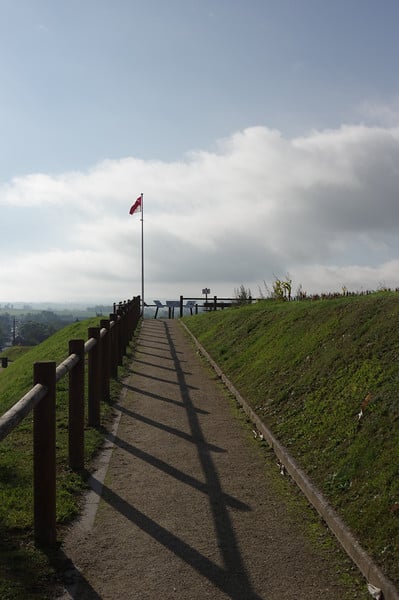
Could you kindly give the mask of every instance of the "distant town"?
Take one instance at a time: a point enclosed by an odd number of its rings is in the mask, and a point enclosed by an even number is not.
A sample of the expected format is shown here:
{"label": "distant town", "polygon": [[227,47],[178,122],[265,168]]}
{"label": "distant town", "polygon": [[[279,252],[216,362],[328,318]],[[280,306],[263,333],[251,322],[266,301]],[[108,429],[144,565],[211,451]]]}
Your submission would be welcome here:
{"label": "distant town", "polygon": [[72,304],[6,302],[0,304],[0,351],[10,346],[18,345],[23,346],[33,346],[43,341],[58,330],[73,322],[89,318],[93,316],[107,316],[113,312],[113,305],[98,305],[88,306]]}

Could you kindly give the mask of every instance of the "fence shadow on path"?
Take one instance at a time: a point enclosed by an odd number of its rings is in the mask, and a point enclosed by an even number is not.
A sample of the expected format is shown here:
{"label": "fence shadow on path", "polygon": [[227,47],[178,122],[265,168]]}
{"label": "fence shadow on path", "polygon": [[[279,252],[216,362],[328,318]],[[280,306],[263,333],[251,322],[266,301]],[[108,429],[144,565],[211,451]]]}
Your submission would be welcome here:
{"label": "fence shadow on path", "polygon": [[186,412],[192,436],[196,441],[198,457],[205,479],[209,504],[214,524],[214,527],[224,566],[222,573],[218,573],[214,566],[205,570],[204,574],[208,577],[233,600],[240,600],[247,598],[262,600],[255,594],[246,570],[239,548],[232,523],[227,508],[226,497],[212,458],[211,452],[203,434],[196,409],[190,397],[190,389],[186,382],[186,378],[170,330],[169,323],[164,323],[166,337],[169,343],[170,351],[173,359],[182,397],[185,402]]}
{"label": "fence shadow on path", "polygon": [[[195,407],[190,394],[194,388],[187,383],[185,370],[187,363],[178,357],[182,354],[176,350],[171,330],[172,324],[165,321],[161,325],[158,320],[156,328],[163,327],[162,335],[167,338],[168,356],[172,357],[171,369],[175,372],[177,379],[176,403],[185,411],[189,428],[187,432],[150,418],[123,406],[119,403],[114,406],[128,418],[142,422],[151,427],[159,428],[192,444],[196,451],[203,477],[197,478],[134,445],[117,434],[107,436],[109,441],[139,459],[179,482],[189,486],[201,493],[207,498],[216,544],[220,552],[221,566],[206,556],[192,543],[188,543],[134,506],[105,484],[94,476],[90,476],[90,485],[93,491],[115,510],[186,564],[232,600],[268,600],[259,596],[252,587],[240,550],[228,509],[243,511],[251,511],[251,506],[224,492],[212,455],[213,452],[225,452],[226,450],[208,442],[201,427],[198,414],[204,412]],[[85,579],[80,575],[80,589],[85,600],[101,600],[101,598]],[[126,388],[162,401],[171,401],[166,398],[148,392],[125,383]],[[72,600],[78,600],[80,596],[73,595],[70,590]]]}
{"label": "fence shadow on path", "polygon": [[[120,405],[116,405],[116,409],[117,408],[132,418],[142,422],[146,424],[160,429],[172,435],[174,435],[191,443],[195,443],[199,441],[192,435],[182,431],[176,428],[154,420],[144,416],[139,413],[126,409]],[[208,444],[204,440],[202,444],[206,445],[209,450],[213,452],[225,452],[224,449],[212,444]]]}
{"label": "fence shadow on path", "polygon": [[[160,544],[173,553],[226,594],[233,600],[263,600],[260,596],[254,593],[244,567],[235,539],[234,533],[231,527],[226,530],[226,520],[223,513],[227,513],[225,502],[221,502],[218,510],[214,512],[214,518],[218,534],[218,538],[225,564],[225,568],[220,567],[183,540],[163,527],[130,504],[104,484],[97,481],[102,498],[127,519],[149,535]],[[93,481],[93,490],[97,482]]]}
{"label": "fence shadow on path", "polygon": [[[239,510],[250,510],[249,506],[224,493],[211,453],[226,451],[208,443],[204,436],[198,417],[198,410],[194,405],[190,395],[191,388],[186,379],[186,361],[180,360],[181,352],[177,351],[170,329],[171,324],[164,320],[162,324],[168,344],[168,360],[170,355],[172,359],[173,369],[176,373],[180,399],[178,404],[183,403],[190,429],[189,434],[156,422],[151,422],[145,417],[122,407],[118,408],[130,416],[184,438],[196,446],[198,459],[204,476],[204,483],[197,480],[119,439],[114,441],[136,456],[207,495],[217,541],[224,567],[217,565],[194,548],[168,531],[117,496],[112,490],[105,488],[103,492],[103,498],[119,510],[131,521],[141,528],[214,584],[233,600],[241,600],[245,599],[262,600],[259,596],[254,592],[243,561],[228,511],[228,507],[233,507]],[[150,338],[163,345],[164,343],[147,332],[144,341]]]}
{"label": "fence shadow on path", "polygon": [[51,551],[47,554],[49,562],[58,572],[63,571],[63,580],[64,591],[62,596],[56,595],[61,600],[83,600],[104,600],[96,591],[84,576],[77,566],[73,562],[69,556],[60,548],[55,553]]}

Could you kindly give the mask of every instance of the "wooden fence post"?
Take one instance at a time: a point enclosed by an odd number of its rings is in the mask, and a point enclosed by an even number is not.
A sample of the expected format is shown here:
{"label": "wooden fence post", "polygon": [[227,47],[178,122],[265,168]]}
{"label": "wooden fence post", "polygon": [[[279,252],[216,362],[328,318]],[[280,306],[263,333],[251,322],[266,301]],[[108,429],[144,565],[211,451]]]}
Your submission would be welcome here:
{"label": "wooden fence post", "polygon": [[94,338],[96,343],[89,353],[88,358],[88,425],[92,427],[99,427],[100,425],[101,378],[101,349],[100,345],[101,341],[99,327],[90,327],[88,330],[88,338]]}
{"label": "wooden fence post", "polygon": [[47,394],[37,405],[34,409],[33,424],[34,470],[34,531],[35,541],[38,545],[51,546],[56,543],[56,408],[56,362],[34,362],[34,385],[41,384],[47,388]]}
{"label": "wooden fence post", "polygon": [[132,333],[132,337],[137,327],[140,320],[141,315],[140,310],[141,299],[140,296],[136,296],[133,301],[134,303],[133,307],[134,319],[134,324]]}
{"label": "wooden fence post", "polygon": [[129,341],[131,336],[131,332],[133,327],[133,315],[132,306],[133,302],[132,300],[128,300],[127,311],[127,340],[129,344]]}
{"label": "wooden fence post", "polygon": [[180,313],[180,318],[184,317],[183,316],[183,297],[181,294],[180,299],[180,307],[179,305]]}
{"label": "wooden fence post", "polygon": [[128,309],[126,303],[124,303],[121,313],[121,349],[122,365],[123,363],[123,357],[126,353],[126,349],[128,344]]}
{"label": "wooden fence post", "polygon": [[110,331],[111,335],[110,342],[110,352],[111,356],[110,361],[110,374],[112,378],[117,378],[118,370],[118,362],[117,339],[117,316],[114,312],[109,315],[110,322],[113,322],[113,325]]}
{"label": "wooden fence post", "polygon": [[128,314],[129,312],[129,308],[127,304],[124,308],[123,319],[123,333],[124,331],[123,338],[124,342],[123,345],[123,356],[127,355],[126,354],[127,349],[129,341],[129,318]]}
{"label": "wooden fence post", "polygon": [[117,311],[117,323],[116,327],[117,335],[117,345],[118,363],[119,367],[123,365],[124,344],[123,335],[123,312],[120,307]]}
{"label": "wooden fence post", "polygon": [[78,339],[69,341],[69,354],[75,354],[79,357],[79,361],[69,373],[69,464],[70,468],[76,471],[83,470],[84,466],[84,391],[85,359],[84,340]]}
{"label": "wooden fence post", "polygon": [[110,321],[107,319],[102,319],[100,322],[100,327],[105,328],[107,332],[102,339],[101,348],[102,346],[102,378],[103,398],[106,402],[110,402]]}
{"label": "wooden fence post", "polygon": [[132,299],[130,303],[130,312],[129,310],[130,315],[129,336],[129,341],[131,340],[137,327],[138,323],[140,319],[140,295]]}

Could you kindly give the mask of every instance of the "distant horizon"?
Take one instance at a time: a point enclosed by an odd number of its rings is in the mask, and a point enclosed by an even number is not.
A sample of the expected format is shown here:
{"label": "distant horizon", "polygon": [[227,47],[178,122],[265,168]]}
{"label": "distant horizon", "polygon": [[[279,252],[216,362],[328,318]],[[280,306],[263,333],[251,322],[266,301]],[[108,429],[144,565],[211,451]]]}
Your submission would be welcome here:
{"label": "distant horizon", "polygon": [[[0,310],[4,310],[7,306],[11,305],[15,309],[29,309],[29,307],[42,307],[49,308],[53,307],[69,309],[84,309],[100,307],[111,307],[115,304],[129,300],[134,296],[113,301],[100,300],[84,301],[54,301],[50,300],[32,301],[27,300],[23,301],[0,301]],[[359,289],[350,289],[345,286],[340,289],[335,289],[315,291],[301,290],[308,296],[327,295],[348,293],[348,295],[352,295],[368,293],[375,293],[388,290],[394,292],[399,291],[399,281],[397,286],[386,286],[384,283],[374,289],[361,286]],[[177,301],[181,298],[179,293],[174,295],[166,296],[159,295],[149,298],[145,298],[145,301],[148,306],[154,305],[154,300],[160,300],[161,302],[172,301]],[[268,296],[266,289],[256,290],[257,294],[251,289],[251,297],[255,300],[267,299],[271,297],[271,287]],[[209,301],[215,297],[220,298],[228,298],[233,299],[237,297],[237,293],[229,294],[216,294],[211,291],[207,295]],[[194,299],[205,300],[205,294],[200,294],[196,295],[183,295],[184,300]],[[298,293],[298,289],[293,286],[292,293],[293,298],[297,297]],[[236,290],[239,291],[239,285]]]}
{"label": "distant horizon", "polygon": [[77,302],[64,302],[42,301],[0,301],[0,310],[4,310],[7,306],[11,306],[15,309],[29,309],[29,307],[44,307],[48,308],[57,307],[64,307],[65,309],[74,308],[84,309],[88,308],[97,307],[104,307],[113,306],[114,302],[91,302],[87,303]]}

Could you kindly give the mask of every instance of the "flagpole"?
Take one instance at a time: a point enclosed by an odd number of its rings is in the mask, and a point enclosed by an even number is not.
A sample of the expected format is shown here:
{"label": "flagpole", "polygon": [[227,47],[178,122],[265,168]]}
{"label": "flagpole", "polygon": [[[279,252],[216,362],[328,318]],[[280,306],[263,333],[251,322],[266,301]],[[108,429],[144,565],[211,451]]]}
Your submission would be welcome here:
{"label": "flagpole", "polygon": [[144,238],[143,231],[144,233],[143,224],[144,220],[143,216],[144,212],[143,201],[143,193],[141,193],[141,276],[142,298],[141,297],[142,304],[142,316],[144,319],[144,308],[145,304],[144,299]]}

